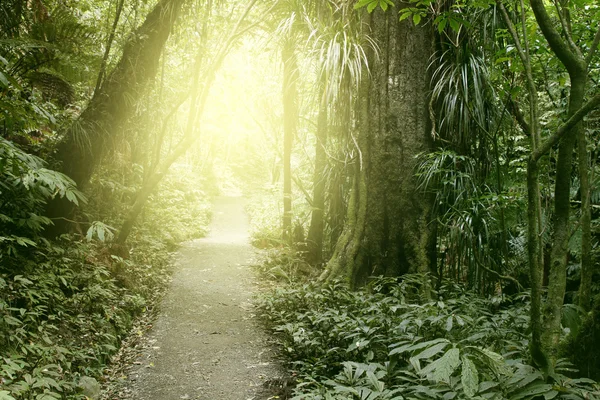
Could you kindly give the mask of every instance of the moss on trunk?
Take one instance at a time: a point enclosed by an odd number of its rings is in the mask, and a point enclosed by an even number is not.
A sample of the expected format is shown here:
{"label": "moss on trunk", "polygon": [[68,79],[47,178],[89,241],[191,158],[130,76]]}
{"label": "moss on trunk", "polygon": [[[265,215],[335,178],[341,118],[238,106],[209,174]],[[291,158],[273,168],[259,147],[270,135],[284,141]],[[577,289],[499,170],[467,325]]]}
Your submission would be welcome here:
{"label": "moss on trunk", "polygon": [[371,76],[363,83],[359,97],[361,101],[357,142],[359,147],[354,187],[350,204],[347,225],[337,244],[334,254],[323,277],[342,277],[353,286],[360,286],[372,273],[395,276],[410,272],[429,272],[435,252],[429,221],[432,200],[417,191],[414,175],[415,158],[417,154],[432,149],[431,128],[428,110],[430,76],[426,73],[433,48],[433,36],[429,27],[416,27],[409,21],[398,21],[396,8],[387,12],[375,11],[370,18],[371,34],[381,48],[380,57],[371,57]]}

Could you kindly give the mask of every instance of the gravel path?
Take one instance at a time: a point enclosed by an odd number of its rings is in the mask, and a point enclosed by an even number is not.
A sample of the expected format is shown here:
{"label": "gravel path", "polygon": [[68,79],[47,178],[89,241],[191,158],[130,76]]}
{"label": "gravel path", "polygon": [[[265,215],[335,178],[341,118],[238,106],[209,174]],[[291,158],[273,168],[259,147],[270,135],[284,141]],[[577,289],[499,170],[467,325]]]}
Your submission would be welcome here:
{"label": "gravel path", "polygon": [[251,301],[256,288],[253,274],[248,265],[253,262],[255,254],[248,242],[248,222],[244,210],[244,200],[239,197],[220,197],[215,200],[210,235],[206,238],[187,243],[179,250],[171,289],[164,299],[159,317],[149,335],[149,345],[129,373],[128,397],[138,400],[172,400],[191,399],[214,400],[250,400],[267,399],[271,395],[263,388],[282,375],[282,369],[274,362],[272,347],[266,334],[256,319]]}

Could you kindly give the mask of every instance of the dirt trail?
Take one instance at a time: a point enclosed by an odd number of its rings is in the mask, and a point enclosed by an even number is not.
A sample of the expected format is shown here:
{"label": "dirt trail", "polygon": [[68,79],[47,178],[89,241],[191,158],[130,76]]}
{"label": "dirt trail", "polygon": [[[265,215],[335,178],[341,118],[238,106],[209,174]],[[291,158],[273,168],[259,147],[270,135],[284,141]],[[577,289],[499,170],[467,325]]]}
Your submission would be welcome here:
{"label": "dirt trail", "polygon": [[253,272],[248,268],[256,254],[248,242],[248,221],[243,209],[244,201],[241,197],[220,197],[215,200],[210,235],[206,238],[187,243],[179,251],[171,289],[162,303],[160,315],[149,335],[149,348],[143,353],[134,369],[129,374],[129,395],[136,400],[172,400],[191,399],[214,400],[255,400],[268,398],[263,389],[263,383],[281,375],[281,370],[273,360],[273,356],[267,336],[256,320],[251,300],[255,288]]}

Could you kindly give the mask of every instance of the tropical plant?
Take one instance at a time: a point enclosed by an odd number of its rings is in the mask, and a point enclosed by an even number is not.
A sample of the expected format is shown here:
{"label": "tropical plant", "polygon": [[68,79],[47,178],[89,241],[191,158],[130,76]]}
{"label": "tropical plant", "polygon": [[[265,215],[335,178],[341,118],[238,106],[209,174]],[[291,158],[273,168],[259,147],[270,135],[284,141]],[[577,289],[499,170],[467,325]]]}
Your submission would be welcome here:
{"label": "tropical plant", "polygon": [[540,371],[529,365],[527,332],[529,328],[528,299],[526,295],[485,299],[450,281],[444,281],[437,294],[438,301],[419,303],[419,288],[423,283],[423,277],[407,275],[401,279],[379,278],[372,280],[367,289],[351,292],[338,282],[320,287],[307,285],[276,289],[261,299],[260,305],[264,318],[282,342],[282,349],[299,378],[294,399],[386,399],[487,398],[532,399],[542,395],[548,398],[591,398],[599,395],[599,386],[591,380],[571,378],[572,367],[562,360],[558,367],[554,384],[548,384]]}

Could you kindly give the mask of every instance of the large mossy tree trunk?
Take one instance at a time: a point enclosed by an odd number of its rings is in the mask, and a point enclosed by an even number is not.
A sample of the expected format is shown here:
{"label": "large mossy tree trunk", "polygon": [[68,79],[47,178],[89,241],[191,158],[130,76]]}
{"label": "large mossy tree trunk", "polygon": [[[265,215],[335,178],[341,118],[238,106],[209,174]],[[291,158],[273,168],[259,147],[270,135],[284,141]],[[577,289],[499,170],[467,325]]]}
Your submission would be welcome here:
{"label": "large mossy tree trunk", "polygon": [[[131,36],[124,49],[122,57],[116,67],[103,83],[79,118],[68,129],[56,150],[55,159],[60,165],[59,169],[74,180],[80,189],[86,186],[99,163],[105,154],[110,141],[122,128],[127,120],[134,112],[138,102],[146,91],[148,84],[155,78],[162,52],[184,0],[160,0],[143,23]],[[47,215],[55,220],[55,226],[47,232],[53,236],[65,232],[68,228],[67,220],[73,210],[73,204],[65,199],[57,198],[48,204]]]}
{"label": "large mossy tree trunk", "polygon": [[355,181],[348,208],[348,221],[321,279],[342,278],[353,287],[361,285],[372,274],[396,276],[409,272],[430,272],[435,255],[435,242],[431,232],[430,217],[433,202],[417,191],[415,175],[415,155],[432,149],[431,124],[428,113],[430,77],[427,71],[433,49],[433,35],[429,27],[415,26],[409,21],[398,21],[398,8],[386,12],[376,11],[370,15],[371,35],[380,47],[379,57],[370,57],[371,75],[366,75],[359,94],[359,114]]}

